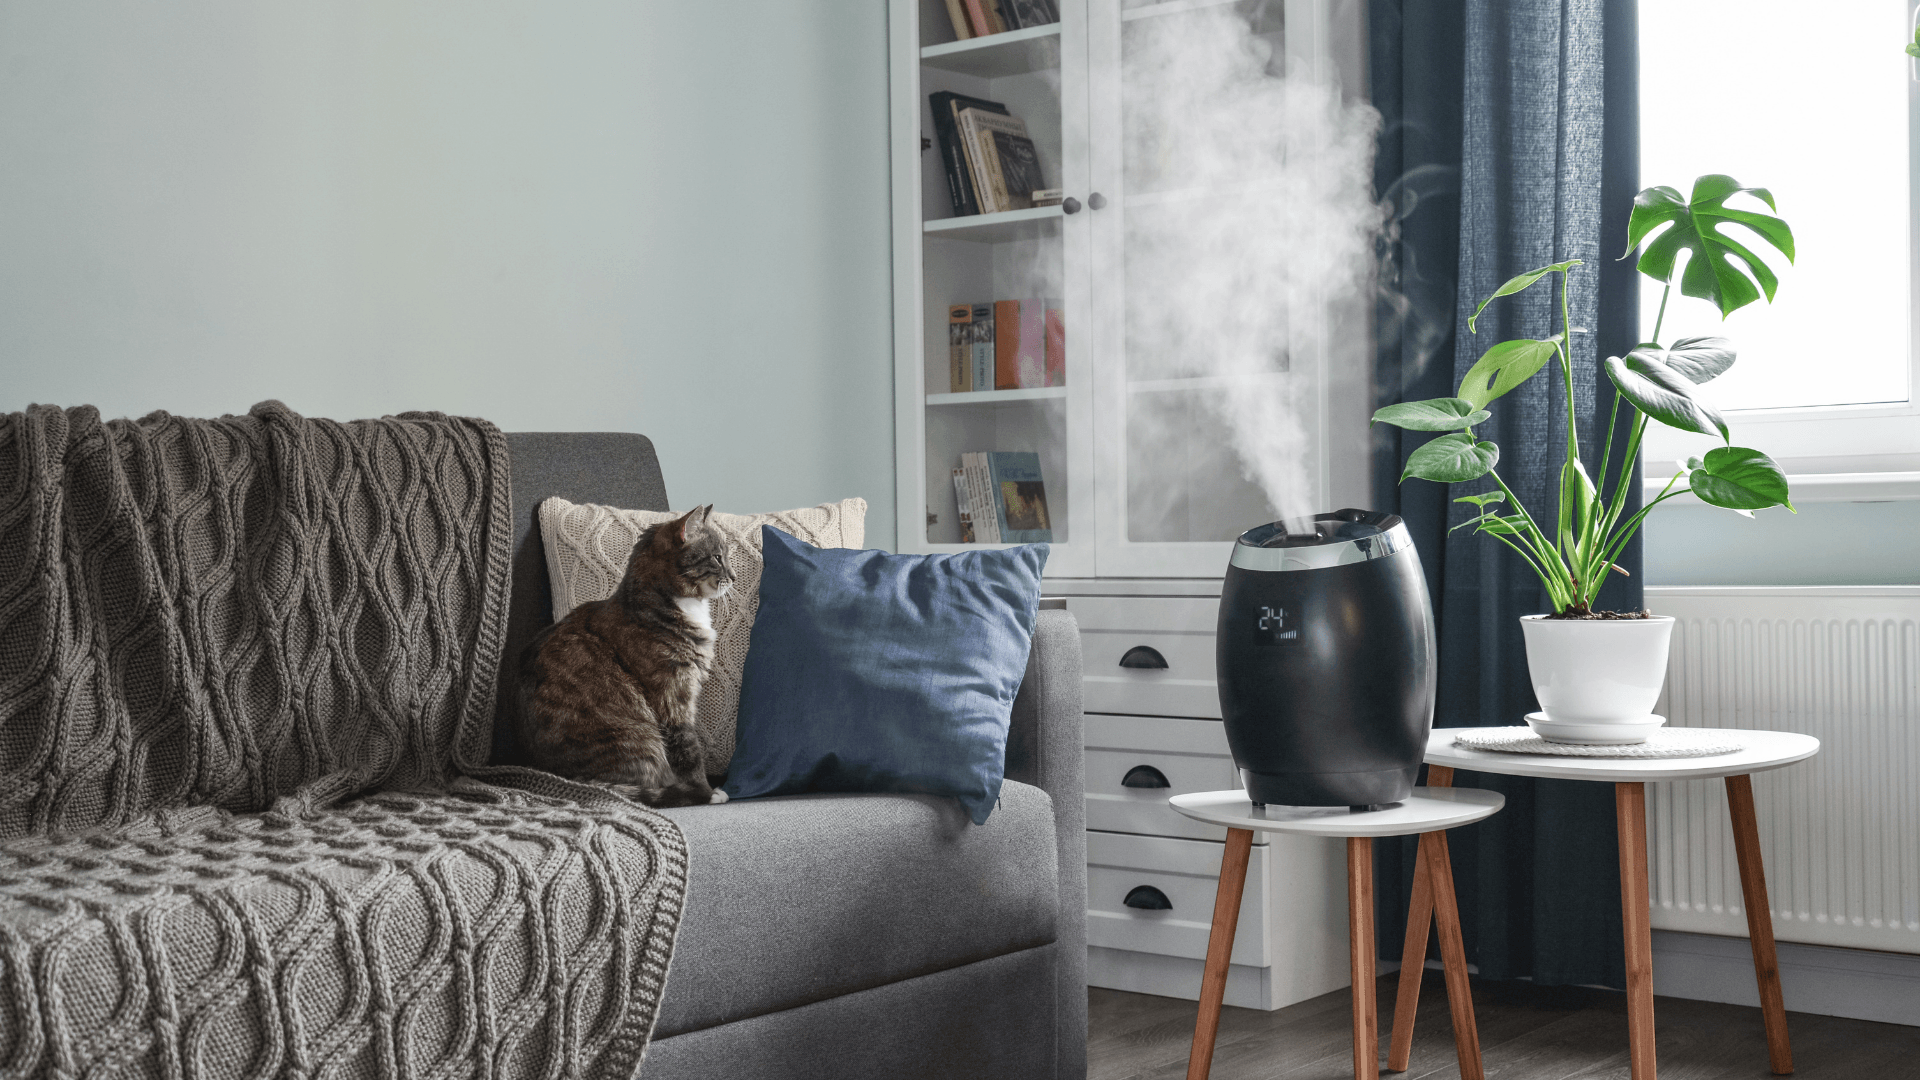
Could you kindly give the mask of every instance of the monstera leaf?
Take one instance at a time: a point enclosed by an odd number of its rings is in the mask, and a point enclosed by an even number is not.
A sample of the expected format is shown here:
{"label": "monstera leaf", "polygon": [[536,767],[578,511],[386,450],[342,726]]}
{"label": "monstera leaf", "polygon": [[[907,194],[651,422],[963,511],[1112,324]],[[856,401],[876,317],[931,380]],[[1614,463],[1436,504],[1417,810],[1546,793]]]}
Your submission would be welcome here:
{"label": "monstera leaf", "polygon": [[[1730,176],[1711,174],[1697,178],[1690,198],[1683,198],[1678,190],[1663,186],[1648,188],[1637,195],[1630,218],[1628,255],[1661,225],[1670,226],[1646,245],[1637,266],[1640,272],[1670,285],[1680,250],[1691,252],[1681,283],[1683,294],[1713,301],[1727,315],[1764,295],[1771,302],[1779,282],[1773,271],[1755,253],[1718,230],[1728,224],[1742,225],[1794,261],[1795,247],[1791,229],[1783,220],[1766,214],[1727,208],[1723,203],[1734,194],[1745,192],[1775,209],[1772,194],[1765,188],[1744,188]],[[1746,266],[1744,271],[1731,260],[1736,257]]]}
{"label": "monstera leaf", "polygon": [[1476,441],[1466,432],[1457,432],[1434,439],[1415,450],[1408,458],[1401,479],[1415,477],[1441,483],[1459,483],[1475,479],[1492,470],[1499,457],[1498,447],[1490,441]]}
{"label": "monstera leaf", "polygon": [[1605,363],[1607,373],[1622,395],[1647,416],[1677,429],[1728,438],[1727,424],[1714,409],[1693,397],[1691,381],[1666,363],[1662,351],[1649,345],[1631,351],[1626,358],[1609,357]]}
{"label": "monstera leaf", "polygon": [[1463,378],[1459,390],[1459,398],[1479,409],[1533,377],[1555,354],[1556,344],[1553,340],[1517,339],[1498,343],[1486,351]]}
{"label": "monstera leaf", "polygon": [[1708,504],[1735,510],[1751,510],[1783,505],[1793,512],[1786,476],[1765,453],[1745,448],[1721,447],[1708,452],[1703,459],[1689,460],[1689,485],[1694,494]]}
{"label": "monstera leaf", "polygon": [[[1736,355],[1730,340],[1722,337],[1690,337],[1680,339],[1669,349],[1665,350],[1662,358],[1665,364],[1696,385],[1706,383],[1729,369],[1735,361]],[[1657,348],[1657,346],[1642,345],[1637,348]]]}
{"label": "monstera leaf", "polygon": [[1476,332],[1475,325],[1478,316],[1492,300],[1523,291],[1549,273],[1559,272],[1564,273],[1573,266],[1582,265],[1582,260],[1570,260],[1531,270],[1511,278],[1481,302],[1468,322],[1470,332]]}
{"label": "monstera leaf", "polygon": [[1384,422],[1408,430],[1435,431],[1450,431],[1463,429],[1484,422],[1491,414],[1468,401],[1458,398],[1439,398],[1415,402],[1405,402],[1381,408],[1373,415],[1372,422]]}

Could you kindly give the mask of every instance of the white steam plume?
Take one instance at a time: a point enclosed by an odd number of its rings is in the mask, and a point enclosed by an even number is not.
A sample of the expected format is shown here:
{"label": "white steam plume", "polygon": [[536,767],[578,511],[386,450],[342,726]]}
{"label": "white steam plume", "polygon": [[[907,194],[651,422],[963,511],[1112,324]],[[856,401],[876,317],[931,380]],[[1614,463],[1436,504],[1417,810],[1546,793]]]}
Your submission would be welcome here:
{"label": "white steam plume", "polygon": [[[1303,73],[1287,73],[1278,27],[1234,4],[1143,20],[1129,24],[1124,63],[1126,202],[1127,350],[1130,382],[1206,376],[1219,390],[1202,395],[1202,409],[1129,407],[1129,453],[1137,463],[1192,441],[1192,424],[1210,419],[1276,517],[1300,517],[1317,510],[1315,444],[1318,360],[1337,334],[1365,335],[1353,314],[1369,294],[1373,247],[1383,214],[1371,195],[1371,164],[1379,115],[1368,106],[1343,102],[1340,88]],[[1216,539],[1258,523],[1245,519],[1249,492],[1200,514],[1190,493],[1158,491],[1136,479],[1129,494],[1132,516],[1182,512],[1169,500],[1188,499],[1186,513],[1200,535],[1167,539]],[[1343,326],[1331,325],[1341,310],[1349,313]]]}

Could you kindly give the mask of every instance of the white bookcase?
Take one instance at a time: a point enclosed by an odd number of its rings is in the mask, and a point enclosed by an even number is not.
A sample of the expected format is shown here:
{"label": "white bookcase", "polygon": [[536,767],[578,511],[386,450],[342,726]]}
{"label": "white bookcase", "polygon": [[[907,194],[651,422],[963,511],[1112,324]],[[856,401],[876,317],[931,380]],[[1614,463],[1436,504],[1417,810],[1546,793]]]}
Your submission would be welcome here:
{"label": "white bookcase", "polygon": [[[943,0],[891,0],[891,47],[898,539],[902,552],[962,551],[951,471],[966,451],[1034,451],[1040,456],[1054,534],[1045,587],[1080,615],[1087,668],[1090,982],[1103,986],[1196,998],[1221,840],[1166,809],[1168,794],[1234,785],[1213,691],[1212,618],[1233,535],[1275,516],[1220,432],[1209,396],[1236,393],[1235,380],[1185,371],[1148,348],[1128,349],[1129,314],[1153,297],[1127,294],[1130,242],[1152,229],[1159,209],[1210,191],[1168,183],[1128,156],[1128,50],[1222,0],[1059,0],[1060,23],[956,42]],[[1345,925],[1338,846],[1306,841],[1263,845],[1257,884],[1250,888],[1227,1001],[1268,1010],[1346,985]],[[1288,340],[1281,369],[1239,378],[1288,379],[1309,437],[1303,468],[1317,509],[1367,505],[1368,342],[1364,310],[1354,310],[1339,346]],[[927,95],[943,89],[1005,103],[1033,137],[1047,184],[1065,190],[1066,206],[954,218]],[[1060,297],[1065,321],[1066,385],[1039,389],[948,393],[948,305],[1025,297]],[[1282,65],[1357,87],[1363,80],[1362,0],[1234,0]],[[1173,902],[1167,910],[1125,906],[1124,896],[1146,884]],[[1137,644],[1155,649],[1166,668],[1119,667],[1117,660]],[[1169,788],[1126,787],[1120,781],[1139,764],[1165,775]]]}

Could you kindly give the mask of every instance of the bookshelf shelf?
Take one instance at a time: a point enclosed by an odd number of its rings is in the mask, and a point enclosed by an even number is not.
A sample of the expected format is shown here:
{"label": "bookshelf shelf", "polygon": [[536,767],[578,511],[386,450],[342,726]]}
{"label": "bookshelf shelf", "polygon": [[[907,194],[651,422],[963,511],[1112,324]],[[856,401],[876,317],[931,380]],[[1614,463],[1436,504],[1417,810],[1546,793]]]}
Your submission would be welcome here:
{"label": "bookshelf shelf", "polygon": [[924,65],[979,78],[992,79],[1059,68],[1061,25],[1053,24],[1006,32],[985,37],[928,46],[921,49],[921,60]]}
{"label": "bookshelf shelf", "polygon": [[941,406],[1023,404],[1048,400],[1064,400],[1068,394],[1065,386],[1041,388],[928,394],[925,403],[930,407]]}
{"label": "bookshelf shelf", "polygon": [[928,238],[959,240],[981,243],[996,243],[1018,240],[1029,240],[1056,234],[1061,220],[1065,216],[1058,206],[938,219],[924,222],[923,229]]}

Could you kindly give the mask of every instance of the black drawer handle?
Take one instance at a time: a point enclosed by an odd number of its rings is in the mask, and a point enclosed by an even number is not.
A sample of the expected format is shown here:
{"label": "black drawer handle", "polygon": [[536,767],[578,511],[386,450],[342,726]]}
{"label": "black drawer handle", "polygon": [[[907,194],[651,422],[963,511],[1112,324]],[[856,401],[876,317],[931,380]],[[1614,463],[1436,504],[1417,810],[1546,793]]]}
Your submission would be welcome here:
{"label": "black drawer handle", "polygon": [[1127,668],[1146,669],[1167,669],[1169,665],[1161,653],[1151,646],[1139,645],[1128,650],[1119,661],[1119,666]]}
{"label": "black drawer handle", "polygon": [[1123,787],[1150,789],[1170,787],[1170,783],[1162,772],[1153,766],[1143,764],[1135,766],[1126,773],[1121,782]]}
{"label": "black drawer handle", "polygon": [[1153,886],[1141,885],[1134,888],[1127,894],[1123,902],[1128,907],[1146,910],[1171,910],[1173,905],[1163,892]]}

